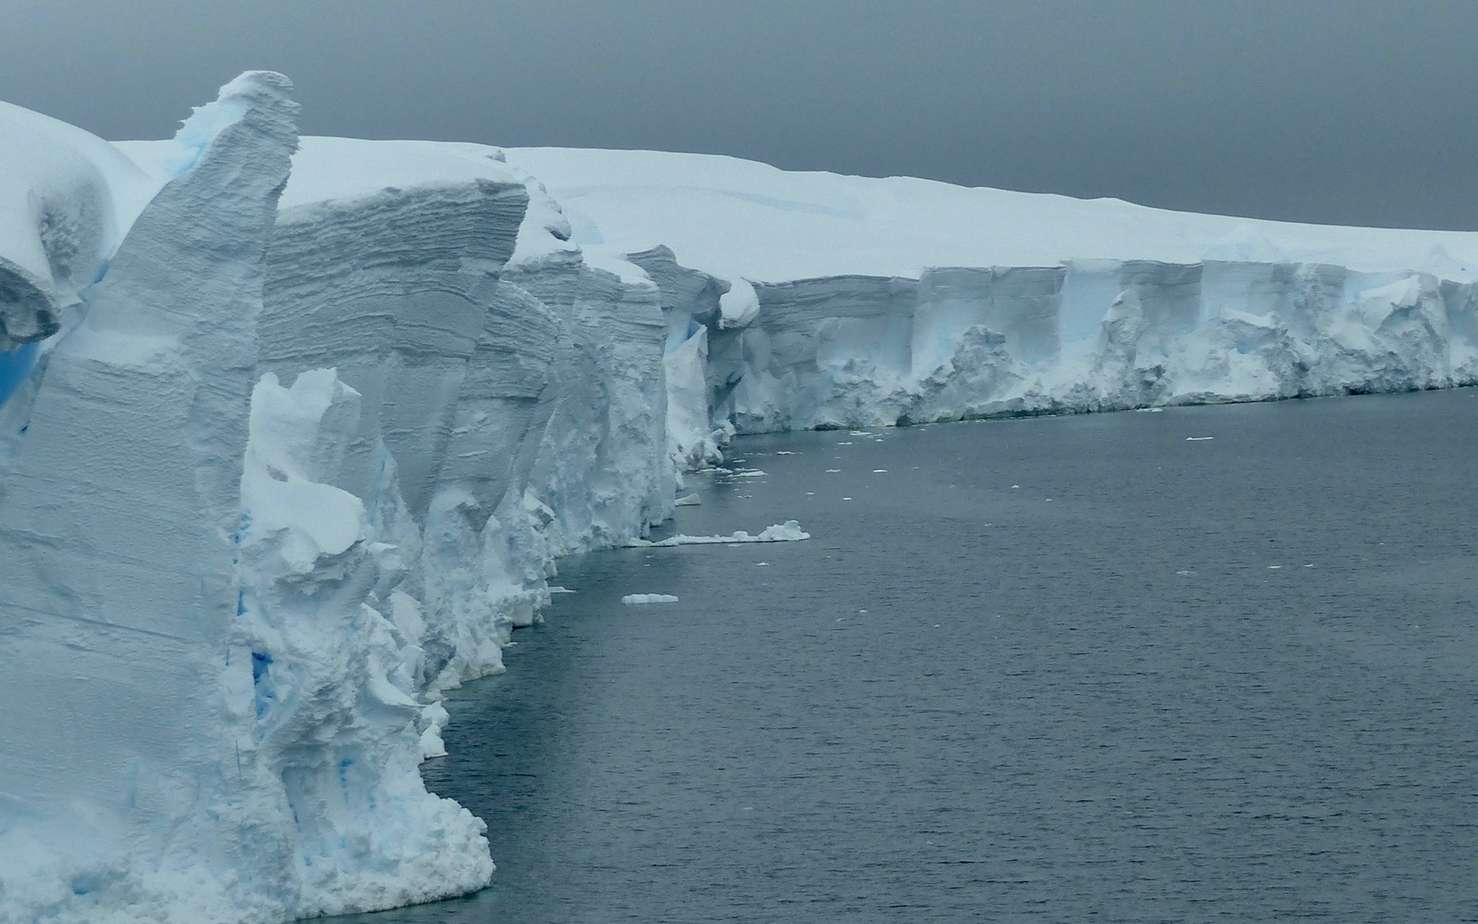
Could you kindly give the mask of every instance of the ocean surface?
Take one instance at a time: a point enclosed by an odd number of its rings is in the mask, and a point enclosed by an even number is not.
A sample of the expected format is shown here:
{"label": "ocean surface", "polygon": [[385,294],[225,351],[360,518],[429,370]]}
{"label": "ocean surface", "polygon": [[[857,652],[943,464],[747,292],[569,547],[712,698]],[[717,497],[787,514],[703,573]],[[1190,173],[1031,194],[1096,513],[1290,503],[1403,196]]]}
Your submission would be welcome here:
{"label": "ocean surface", "polygon": [[[690,476],[703,506],[679,509],[675,527],[689,535],[751,531],[794,517],[815,537],[806,542],[612,551],[565,560],[546,624],[518,633],[504,673],[451,694],[450,757],[423,766],[429,785],[485,818],[498,871],[492,888],[470,898],[346,920],[361,922],[1040,921],[1472,921],[1478,910],[1478,389],[1461,391],[746,438],[730,454],[764,476]],[[628,593],[677,594],[675,605],[622,606]]]}

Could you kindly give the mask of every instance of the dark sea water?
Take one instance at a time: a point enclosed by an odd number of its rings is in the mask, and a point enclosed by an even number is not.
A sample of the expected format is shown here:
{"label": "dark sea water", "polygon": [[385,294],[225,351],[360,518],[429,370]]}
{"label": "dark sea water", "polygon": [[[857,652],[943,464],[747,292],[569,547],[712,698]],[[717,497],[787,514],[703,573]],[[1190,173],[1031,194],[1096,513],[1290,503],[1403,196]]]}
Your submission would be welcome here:
{"label": "dark sea water", "polygon": [[[727,533],[796,518],[815,538],[799,543],[612,551],[566,560],[556,582],[572,588],[507,653],[508,672],[451,695],[450,757],[424,766],[429,784],[486,819],[498,871],[493,888],[467,899],[353,919],[370,922],[930,921],[1478,921],[1478,390],[948,425],[856,435],[844,431],[743,439],[732,454],[766,477],[691,477],[705,505],[677,512],[682,533]],[[623,593],[676,593],[674,606],[621,606]]]}

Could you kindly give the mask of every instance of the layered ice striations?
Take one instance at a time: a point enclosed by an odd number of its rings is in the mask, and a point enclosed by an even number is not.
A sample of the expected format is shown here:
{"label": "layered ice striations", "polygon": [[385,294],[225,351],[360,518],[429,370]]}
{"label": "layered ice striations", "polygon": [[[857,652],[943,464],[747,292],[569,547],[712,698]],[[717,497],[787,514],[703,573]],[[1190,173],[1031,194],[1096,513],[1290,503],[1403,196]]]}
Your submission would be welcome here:
{"label": "layered ice striations", "polygon": [[192,165],[162,186],[119,243],[106,275],[86,292],[66,335],[52,342],[0,413],[7,445],[0,456],[0,610],[4,613],[5,718],[0,727],[0,919],[22,921],[191,920],[223,920],[234,906],[243,916],[266,919],[283,911],[275,894],[290,868],[264,806],[249,697],[253,659],[238,624],[241,486],[265,257],[296,134],[289,82],[278,74],[252,73],[238,78],[186,123],[181,138],[210,121]]}
{"label": "layered ice striations", "polygon": [[537,620],[558,555],[594,547],[800,541],[809,537],[794,520],[751,534],[646,539],[648,527],[670,517],[681,471],[717,461],[733,433],[1440,387],[1478,381],[1477,235],[1286,226],[932,183],[788,173],[738,160],[636,152],[498,150],[478,145],[298,138],[287,78],[258,71],[233,80],[168,142],[108,143],[33,113],[0,106],[0,694],[0,922],[263,921],[392,907],[477,890],[494,874],[482,821],[424,789],[417,764],[443,752],[441,691],[499,668],[511,629]]}

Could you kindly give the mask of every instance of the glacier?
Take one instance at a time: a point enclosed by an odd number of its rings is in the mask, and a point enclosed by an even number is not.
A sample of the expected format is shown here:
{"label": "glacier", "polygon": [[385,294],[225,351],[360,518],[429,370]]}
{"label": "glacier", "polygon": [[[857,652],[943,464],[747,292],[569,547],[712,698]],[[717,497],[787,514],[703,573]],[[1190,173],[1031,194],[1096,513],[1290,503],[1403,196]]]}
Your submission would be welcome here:
{"label": "glacier", "polygon": [[509,148],[508,159],[536,174],[563,205],[577,242],[588,251],[618,254],[646,269],[662,290],[669,331],[667,350],[670,435],[683,461],[713,460],[728,434],[898,424],[971,418],[1453,387],[1478,381],[1475,236],[1472,232],[1415,231],[1310,225],[1168,211],[1121,202],[958,186],[903,176],[883,179],[790,171],[728,157],[641,151]]}
{"label": "glacier", "polygon": [[227,84],[167,141],[109,142],[36,113],[0,103],[0,814],[0,922],[264,922],[404,905],[478,890],[495,876],[483,822],[423,786],[419,762],[443,754],[444,691],[500,669],[511,631],[538,620],[561,555],[596,548],[806,540],[795,520],[750,535],[649,537],[689,496],[683,474],[718,462],[735,434],[1447,387],[1478,382],[1478,233],[1303,226],[936,183],[791,172],[721,156],[301,137],[289,79],[252,71]]}

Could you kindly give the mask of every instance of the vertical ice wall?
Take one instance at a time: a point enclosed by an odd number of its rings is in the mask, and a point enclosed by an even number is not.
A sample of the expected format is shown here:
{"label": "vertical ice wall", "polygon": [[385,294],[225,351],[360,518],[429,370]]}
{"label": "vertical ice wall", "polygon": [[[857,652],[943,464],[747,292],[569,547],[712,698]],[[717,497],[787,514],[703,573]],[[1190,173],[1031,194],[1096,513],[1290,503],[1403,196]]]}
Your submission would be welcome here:
{"label": "vertical ice wall", "polygon": [[[13,440],[0,481],[0,607],[5,619],[5,719],[0,728],[0,908],[24,918],[102,921],[124,904],[156,909],[160,919],[186,920],[182,909],[199,906],[204,917],[221,916],[229,870],[244,883],[270,890],[275,881],[256,882],[273,845],[261,841],[251,764],[237,762],[238,748],[253,737],[249,700],[251,657],[236,632],[241,480],[265,254],[296,134],[289,82],[278,74],[248,73],[222,88],[220,98],[188,119],[175,141],[189,164],[160,190],[129,230],[103,278],[85,294],[85,315],[4,407],[4,424]],[[251,887],[234,890],[244,915],[275,905]]]}
{"label": "vertical ice wall", "polygon": [[587,260],[563,241],[562,217],[534,182],[502,165],[495,151],[458,149],[449,161],[424,147],[308,139],[285,194],[295,112],[284,77],[254,73],[230,84],[169,143],[126,146],[164,188],[138,220],[74,323],[50,341],[4,407],[5,478],[0,483],[0,611],[5,612],[6,700],[16,718],[0,727],[0,911],[61,921],[258,921],[388,907],[462,893],[485,885],[493,869],[480,820],[425,791],[416,765],[439,748],[437,690],[498,668],[510,627],[533,620],[557,553],[635,538],[670,512],[674,475],[667,449],[661,313],[654,284],[631,263]]}
{"label": "vertical ice wall", "polygon": [[[1337,265],[1214,261],[1193,264],[1095,260],[1045,267],[943,267],[926,269],[918,281],[888,277],[841,276],[754,285],[761,310],[743,328],[727,328],[703,311],[670,312],[669,336],[685,325],[683,342],[707,343],[709,388],[701,407],[697,390],[674,377],[668,388],[683,430],[711,432],[730,420],[740,432],[889,424],[1011,414],[1119,409],[1146,405],[1250,400],[1447,387],[1478,382],[1473,283],[1446,281],[1420,271],[1358,272]],[[655,278],[672,286],[663,301],[694,305],[682,272],[669,268]],[[711,344],[720,337],[726,346],[719,357]]]}
{"label": "vertical ice wall", "polygon": [[[287,379],[306,370],[330,366],[363,397],[364,431],[384,439],[381,484],[395,483],[406,505],[397,543],[408,570],[402,590],[420,602],[422,618],[420,683],[433,690],[500,667],[500,647],[512,625],[527,624],[545,598],[544,581],[555,553],[632,538],[669,512],[674,476],[665,452],[665,397],[661,365],[662,324],[654,285],[630,263],[593,266],[562,240],[562,217],[535,182],[506,166],[494,149],[309,138],[297,158],[271,253],[261,338],[262,365]],[[321,180],[357,169],[364,175],[355,183]]]}

